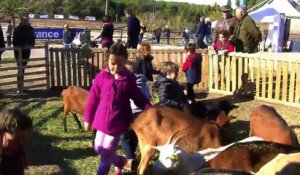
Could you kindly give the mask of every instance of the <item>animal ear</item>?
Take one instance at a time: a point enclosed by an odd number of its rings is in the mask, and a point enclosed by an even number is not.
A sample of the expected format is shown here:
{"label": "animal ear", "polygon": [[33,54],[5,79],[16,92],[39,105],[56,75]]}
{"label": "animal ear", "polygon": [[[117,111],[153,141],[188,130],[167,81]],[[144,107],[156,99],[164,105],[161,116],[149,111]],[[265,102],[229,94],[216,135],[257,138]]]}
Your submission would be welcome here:
{"label": "animal ear", "polygon": [[163,150],[164,145],[160,146],[151,146],[151,148],[155,149],[161,152],[161,150]]}

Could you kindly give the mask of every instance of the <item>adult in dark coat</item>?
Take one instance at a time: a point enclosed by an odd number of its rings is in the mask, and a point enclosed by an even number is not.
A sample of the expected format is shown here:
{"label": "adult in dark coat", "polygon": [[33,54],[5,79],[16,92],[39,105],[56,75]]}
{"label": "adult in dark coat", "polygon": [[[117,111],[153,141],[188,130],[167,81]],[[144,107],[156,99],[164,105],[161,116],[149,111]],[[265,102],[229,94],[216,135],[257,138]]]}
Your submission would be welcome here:
{"label": "adult in dark coat", "polygon": [[258,50],[258,44],[262,38],[262,35],[255,23],[253,19],[247,14],[247,8],[243,6],[241,6],[236,9],[236,16],[238,20],[238,22],[235,28],[234,35],[234,41],[236,52],[253,53],[257,52]]}
{"label": "adult in dark coat", "polygon": [[132,13],[132,10],[128,9],[126,9],[125,12],[124,11],[126,17],[128,18],[127,23],[127,48],[132,48],[136,49],[138,44],[140,31],[140,22],[138,18]]}
{"label": "adult in dark coat", "polygon": [[222,6],[221,9],[223,15],[222,18],[218,19],[215,26],[213,34],[212,44],[213,44],[218,41],[218,37],[220,32],[225,30],[229,33],[230,39],[233,38],[234,30],[236,23],[237,19],[231,14],[231,9],[229,5],[224,5],[226,6]]}
{"label": "adult in dark coat", "polygon": [[207,27],[206,28],[205,19],[204,17],[201,17],[197,25],[196,34],[197,41],[196,42],[196,47],[199,48],[207,48],[207,46],[204,42],[204,40],[203,42],[205,36]]}
{"label": "adult in dark coat", "polygon": [[157,40],[157,44],[160,44],[161,32],[161,28],[159,27],[157,27],[154,32],[156,40]]}
{"label": "adult in dark coat", "polygon": [[17,61],[17,63],[18,67],[22,66],[21,71],[22,72],[18,72],[18,89],[19,89],[24,79],[24,74],[25,68],[30,57],[31,51],[30,47],[34,47],[35,43],[35,36],[33,27],[31,26],[29,22],[29,18],[28,14],[24,14],[21,18],[20,20],[20,24],[16,27],[13,33],[13,43],[14,47],[21,47],[21,55],[20,55],[22,60],[18,60],[19,58],[19,51],[17,50],[14,51],[14,56]]}
{"label": "adult in dark coat", "polygon": [[[5,48],[5,44],[3,32],[0,24],[0,49],[1,49]],[[1,60],[1,56],[3,51],[0,51],[0,62]]]}
{"label": "adult in dark coat", "polygon": [[170,37],[171,31],[172,30],[170,30],[168,25],[166,25],[164,30],[165,36],[166,34],[167,44],[169,44]]}
{"label": "adult in dark coat", "polygon": [[103,25],[100,35],[95,39],[101,38],[100,44],[101,43],[103,49],[105,47],[109,49],[109,47],[113,44],[113,40],[114,26],[110,19],[110,17],[106,16],[104,16],[103,19]]}

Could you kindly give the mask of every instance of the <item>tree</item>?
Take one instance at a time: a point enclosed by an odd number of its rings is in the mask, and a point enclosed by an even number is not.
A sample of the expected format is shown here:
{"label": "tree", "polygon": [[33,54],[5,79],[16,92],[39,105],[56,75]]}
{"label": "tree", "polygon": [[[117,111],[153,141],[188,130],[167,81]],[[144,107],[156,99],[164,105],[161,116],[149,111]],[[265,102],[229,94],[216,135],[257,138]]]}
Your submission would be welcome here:
{"label": "tree", "polygon": [[12,19],[13,23],[13,26],[15,26],[15,18],[26,12],[29,12],[36,8],[43,6],[47,6],[47,4],[51,3],[55,0],[46,0],[48,1],[40,0],[1,0],[0,3],[0,14],[5,15],[3,16],[8,16]]}

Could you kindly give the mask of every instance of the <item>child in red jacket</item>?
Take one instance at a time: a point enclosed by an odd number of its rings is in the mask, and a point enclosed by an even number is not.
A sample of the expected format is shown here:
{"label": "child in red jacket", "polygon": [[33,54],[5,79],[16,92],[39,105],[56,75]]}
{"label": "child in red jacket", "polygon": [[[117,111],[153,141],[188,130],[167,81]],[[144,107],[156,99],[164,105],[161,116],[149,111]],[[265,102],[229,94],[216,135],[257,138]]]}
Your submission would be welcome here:
{"label": "child in red jacket", "polygon": [[218,54],[226,53],[231,52],[235,51],[234,50],[234,46],[231,42],[230,44],[229,37],[229,33],[225,30],[224,30],[219,33],[219,39],[218,41],[214,43],[213,48]]}
{"label": "child in red jacket", "polygon": [[193,88],[194,85],[199,83],[201,80],[201,73],[202,57],[201,55],[196,53],[196,49],[195,44],[192,43],[188,43],[185,48],[188,53],[188,55],[185,61],[182,66],[182,71],[185,72],[187,83],[187,96],[190,104],[195,102],[195,94]]}

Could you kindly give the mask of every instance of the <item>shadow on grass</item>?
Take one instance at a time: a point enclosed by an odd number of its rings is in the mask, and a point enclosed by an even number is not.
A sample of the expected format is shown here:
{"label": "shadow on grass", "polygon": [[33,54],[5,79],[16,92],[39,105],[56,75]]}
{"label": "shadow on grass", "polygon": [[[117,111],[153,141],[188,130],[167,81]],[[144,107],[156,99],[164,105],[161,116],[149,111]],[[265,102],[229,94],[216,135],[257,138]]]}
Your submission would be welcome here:
{"label": "shadow on grass", "polygon": [[234,141],[238,141],[243,139],[249,136],[249,133],[250,125],[249,121],[237,120],[233,122],[231,122],[228,126],[227,131],[229,136],[231,136],[231,139]]}
{"label": "shadow on grass", "polygon": [[[34,130],[28,146],[28,156],[27,158],[29,166],[58,165],[63,175],[69,175],[78,174],[78,169],[77,171],[72,162],[89,157],[95,157],[96,155],[92,147],[86,146],[79,146],[78,144],[92,140],[92,136],[88,134],[83,134],[78,131],[74,131],[73,133],[63,134],[63,127],[59,127],[62,121],[60,116],[63,112],[63,107],[60,103],[60,98],[61,90],[57,91],[30,91],[20,94],[4,94],[0,99],[0,108],[3,108],[7,106],[13,106],[21,108],[24,113],[32,117],[34,125]],[[61,144],[67,144],[69,148],[64,148]],[[49,101],[54,101],[48,105]],[[36,174],[34,172],[29,174]],[[33,169],[34,171],[38,169]],[[61,131],[58,129],[61,128]]]}
{"label": "shadow on grass", "polygon": [[[28,157],[29,163],[28,161],[29,166],[53,165],[58,165],[63,172],[61,173],[70,175],[73,174],[77,174],[78,172],[73,169],[70,165],[70,160],[82,159],[88,157],[92,156],[96,156],[95,152],[94,151],[91,147],[83,148],[78,148],[70,150],[64,149],[59,148],[52,145],[52,143],[58,142],[60,140],[64,139],[64,140],[69,138],[64,138],[57,136],[48,136],[42,135],[37,132],[32,133],[32,138],[29,146],[28,147]],[[80,141],[84,139],[90,139],[92,138],[84,137],[72,137],[72,140],[76,140]]]}

